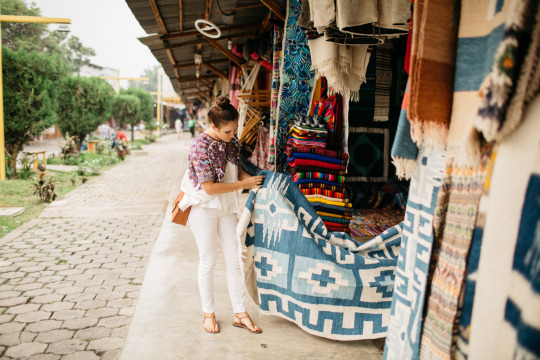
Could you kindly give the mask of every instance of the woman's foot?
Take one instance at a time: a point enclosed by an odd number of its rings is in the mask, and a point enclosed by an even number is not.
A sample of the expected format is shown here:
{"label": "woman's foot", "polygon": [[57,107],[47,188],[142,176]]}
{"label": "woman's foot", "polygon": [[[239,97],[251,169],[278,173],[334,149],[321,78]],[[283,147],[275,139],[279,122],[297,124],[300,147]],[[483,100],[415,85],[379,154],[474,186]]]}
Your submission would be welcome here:
{"label": "woman's foot", "polygon": [[258,326],[254,324],[247,312],[243,312],[241,313],[237,313],[235,314],[235,318],[233,324],[234,326],[243,328],[253,333],[261,333],[262,331]]}
{"label": "woman's foot", "polygon": [[204,315],[203,321],[204,329],[206,332],[211,333],[219,333],[220,330],[217,324],[214,313],[203,313]]}

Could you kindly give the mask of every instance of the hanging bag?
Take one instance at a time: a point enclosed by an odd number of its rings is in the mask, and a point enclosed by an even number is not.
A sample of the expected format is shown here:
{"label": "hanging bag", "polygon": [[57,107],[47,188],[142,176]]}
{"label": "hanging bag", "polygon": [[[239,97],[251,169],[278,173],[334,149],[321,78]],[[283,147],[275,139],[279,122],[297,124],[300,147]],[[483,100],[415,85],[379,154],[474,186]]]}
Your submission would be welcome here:
{"label": "hanging bag", "polygon": [[183,199],[184,193],[182,190],[175,200],[173,204],[172,215],[172,222],[181,225],[185,226],[187,222],[188,218],[191,208],[191,206],[189,207],[184,211],[180,210],[179,205],[182,199]]}

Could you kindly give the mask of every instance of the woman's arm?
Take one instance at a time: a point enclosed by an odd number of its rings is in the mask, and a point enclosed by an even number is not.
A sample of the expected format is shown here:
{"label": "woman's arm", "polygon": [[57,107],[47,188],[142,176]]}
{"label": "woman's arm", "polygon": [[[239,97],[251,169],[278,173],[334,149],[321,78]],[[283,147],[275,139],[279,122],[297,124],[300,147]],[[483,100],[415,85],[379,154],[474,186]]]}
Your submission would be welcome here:
{"label": "woman's arm", "polygon": [[214,195],[227,193],[244,189],[260,188],[264,180],[264,176],[250,176],[245,173],[244,174],[248,177],[241,180],[237,181],[233,183],[216,183],[212,181],[205,182],[201,184],[203,190],[209,195]]}

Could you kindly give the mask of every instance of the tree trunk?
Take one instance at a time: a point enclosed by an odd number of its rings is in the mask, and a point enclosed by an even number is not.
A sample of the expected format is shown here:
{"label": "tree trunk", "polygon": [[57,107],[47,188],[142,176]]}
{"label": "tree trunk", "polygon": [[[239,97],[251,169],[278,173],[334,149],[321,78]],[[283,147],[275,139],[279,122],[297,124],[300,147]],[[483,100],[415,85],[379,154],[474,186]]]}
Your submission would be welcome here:
{"label": "tree trunk", "polygon": [[17,157],[21,146],[20,144],[16,144],[11,147],[11,149],[10,150],[8,146],[6,146],[5,151],[8,158],[8,162],[9,168],[12,173],[11,178],[14,178],[16,175],[16,167]]}
{"label": "tree trunk", "polygon": [[134,142],[134,129],[135,125],[131,125],[131,142]]}

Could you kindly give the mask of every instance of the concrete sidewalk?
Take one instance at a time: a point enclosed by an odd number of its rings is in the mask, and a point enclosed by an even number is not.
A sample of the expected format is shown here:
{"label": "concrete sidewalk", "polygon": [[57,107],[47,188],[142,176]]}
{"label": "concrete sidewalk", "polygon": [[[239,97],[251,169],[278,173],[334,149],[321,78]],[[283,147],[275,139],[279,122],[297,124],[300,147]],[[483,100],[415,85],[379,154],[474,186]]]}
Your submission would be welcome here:
{"label": "concrete sidewalk", "polygon": [[[195,241],[189,229],[172,223],[170,219],[171,202],[152,252],[135,312],[121,357],[122,360],[141,360],[156,359],[163,360],[196,359],[356,359],[370,360],[382,358],[382,340],[371,340],[347,342],[333,341],[308,334],[291,322],[275,316],[260,316],[255,309],[247,309],[253,319],[263,330],[263,334],[252,334],[244,330],[232,326],[233,317],[232,308],[228,293],[225,272],[225,262],[219,246],[219,252],[215,283],[216,315],[221,330],[220,334],[209,334],[203,331],[201,306],[197,283],[198,254]],[[173,201],[179,190],[179,182],[170,193],[169,201]],[[183,153],[182,172],[184,173],[187,163],[187,153]],[[243,196],[244,203],[248,196]]]}

